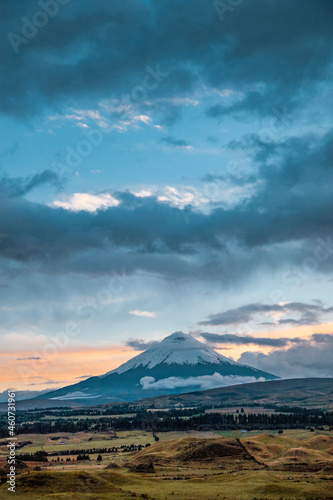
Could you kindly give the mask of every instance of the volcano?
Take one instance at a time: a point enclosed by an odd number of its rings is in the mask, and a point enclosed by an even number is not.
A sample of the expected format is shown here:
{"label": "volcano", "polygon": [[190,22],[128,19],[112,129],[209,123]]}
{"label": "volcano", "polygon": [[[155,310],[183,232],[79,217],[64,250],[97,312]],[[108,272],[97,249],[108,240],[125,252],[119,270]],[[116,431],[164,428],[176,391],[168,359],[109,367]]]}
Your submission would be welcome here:
{"label": "volcano", "polygon": [[86,404],[97,404],[113,401],[131,401],[161,395],[176,394],[252,382],[278,379],[275,375],[236,362],[223,356],[207,345],[196,340],[191,335],[180,332],[176,332],[115,369],[103,375],[91,377],[83,381],[43,395],[40,398],[58,401],[80,401]]}

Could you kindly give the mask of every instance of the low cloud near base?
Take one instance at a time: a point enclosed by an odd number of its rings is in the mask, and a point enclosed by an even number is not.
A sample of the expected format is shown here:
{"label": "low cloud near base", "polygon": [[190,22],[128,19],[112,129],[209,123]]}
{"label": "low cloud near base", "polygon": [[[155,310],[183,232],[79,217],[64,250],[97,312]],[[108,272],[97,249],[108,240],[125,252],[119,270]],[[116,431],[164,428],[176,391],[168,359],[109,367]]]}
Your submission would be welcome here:
{"label": "low cloud near base", "polygon": [[255,377],[224,376],[223,376],[218,373],[213,373],[215,374],[205,376],[184,378],[176,377],[170,377],[156,381],[154,377],[145,376],[139,381],[144,390],[149,389],[174,389],[184,387],[191,387],[195,386],[200,388],[202,390],[206,390],[221,387],[239,384],[261,381],[266,380],[263,378],[256,379]]}

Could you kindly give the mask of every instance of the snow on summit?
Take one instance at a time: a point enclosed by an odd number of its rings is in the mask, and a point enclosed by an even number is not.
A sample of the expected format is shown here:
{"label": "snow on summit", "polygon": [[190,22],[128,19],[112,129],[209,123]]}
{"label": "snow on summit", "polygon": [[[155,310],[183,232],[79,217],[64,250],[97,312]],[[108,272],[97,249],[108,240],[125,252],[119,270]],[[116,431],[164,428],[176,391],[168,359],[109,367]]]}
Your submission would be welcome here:
{"label": "snow on summit", "polygon": [[112,373],[123,373],[127,371],[141,366],[150,369],[162,363],[166,364],[195,365],[199,363],[206,364],[236,364],[235,362],[219,354],[213,349],[208,347],[204,344],[195,339],[191,335],[180,332],[175,332],[164,339],[156,346],[148,348],[147,350],[131,359],[117,368],[100,377],[104,377]]}

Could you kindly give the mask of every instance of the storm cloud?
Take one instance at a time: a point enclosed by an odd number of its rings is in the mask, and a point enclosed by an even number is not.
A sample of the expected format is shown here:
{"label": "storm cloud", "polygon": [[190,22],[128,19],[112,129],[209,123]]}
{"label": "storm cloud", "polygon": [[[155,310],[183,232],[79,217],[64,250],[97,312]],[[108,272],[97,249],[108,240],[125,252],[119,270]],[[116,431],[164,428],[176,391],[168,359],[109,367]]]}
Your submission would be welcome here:
{"label": "storm cloud", "polygon": [[[130,274],[140,269],[164,275],[198,276],[202,275],[211,276],[244,276],[263,264],[271,266],[298,261],[302,258],[281,245],[309,242],[305,254],[311,252],[315,267],[326,271],[333,268],[330,257],[333,253],[332,226],[333,203],[331,194],[333,186],[332,167],[333,135],[328,133],[323,140],[309,142],[309,137],[290,139],[284,144],[263,144],[254,138],[246,139],[245,146],[253,149],[253,157],[261,172],[259,188],[253,195],[233,207],[225,208],[212,206],[208,213],[190,205],[180,208],[153,196],[139,197],[127,192],[108,191],[116,201],[118,205],[90,212],[83,210],[77,212],[26,200],[24,194],[46,183],[60,190],[63,180],[52,171],[47,170],[26,178],[3,178],[0,184],[2,211],[8,215],[0,221],[0,233],[8,235],[0,246],[0,257],[25,262],[36,260],[46,269],[51,258],[53,271],[61,264],[63,268],[81,272],[109,273],[122,271]],[[228,324],[225,313],[219,322],[219,316],[201,324]],[[269,157],[275,161],[266,173],[262,162]],[[238,311],[246,319],[252,312],[245,308]],[[315,323],[316,306],[307,314],[314,314]],[[231,266],[237,269],[237,274],[231,272]]]}
{"label": "storm cloud", "polygon": [[186,140],[182,139],[177,139],[173,137],[169,136],[167,136],[163,138],[162,137],[161,141],[166,143],[172,146],[180,148],[189,147],[190,145]]}
{"label": "storm cloud", "polygon": [[301,343],[288,348],[274,350],[268,354],[264,354],[259,352],[244,352],[238,360],[241,363],[248,364],[262,370],[269,369],[275,374],[283,378],[302,377],[333,377],[332,363],[333,349],[333,334],[313,334],[310,340],[305,340]]}
{"label": "storm cloud", "polygon": [[200,333],[200,335],[208,342],[212,344],[225,344],[248,345],[254,345],[276,347],[284,347],[294,343],[299,343],[303,340],[299,338],[273,338],[257,337],[246,335],[242,336],[234,334],[217,334],[206,332]]}
{"label": "storm cloud", "polygon": [[145,341],[142,339],[127,339],[129,340],[125,341],[125,345],[132,348],[133,350],[138,351],[143,351],[149,348],[159,344],[159,341]]}
{"label": "storm cloud", "polygon": [[[235,325],[244,323],[248,323],[256,319],[258,322],[258,316],[277,313],[282,314],[298,313],[301,317],[297,320],[292,318],[283,318],[277,320],[277,324],[297,324],[301,325],[308,324],[313,324],[317,323],[323,314],[332,312],[332,307],[326,308],[320,305],[295,302],[292,302],[281,305],[282,304],[250,304],[246,305],[220,313],[210,315],[208,320],[198,323],[201,325],[211,325],[215,326],[222,325]],[[261,324],[275,324],[266,322]]]}
{"label": "storm cloud", "polygon": [[332,3],[328,0],[318,0],[315,5],[310,0],[282,1],[274,0],[267,2],[256,0],[241,3],[221,16],[221,10],[214,5],[219,3],[200,0],[133,1],[129,0],[107,2],[103,0],[74,2],[62,2],[56,15],[49,15],[45,26],[36,27],[41,22],[35,14],[43,10],[41,5],[24,0],[14,2],[3,0],[2,5],[3,16],[2,37],[6,42],[1,53],[2,97],[1,112],[24,116],[31,113],[40,113],[43,106],[61,108],[68,99],[74,102],[84,102],[88,96],[96,101],[101,98],[119,97],[142,83],[147,64],[155,70],[159,66],[170,74],[167,84],[160,85],[156,92],[156,98],[185,94],[198,88],[198,72],[202,83],[209,88],[232,88],[236,98],[227,104],[216,103],[207,110],[208,115],[214,117],[251,111],[260,114],[271,114],[274,107],[296,108],[302,101],[305,87],[308,98],[316,94],[316,83],[328,78],[332,51]]}

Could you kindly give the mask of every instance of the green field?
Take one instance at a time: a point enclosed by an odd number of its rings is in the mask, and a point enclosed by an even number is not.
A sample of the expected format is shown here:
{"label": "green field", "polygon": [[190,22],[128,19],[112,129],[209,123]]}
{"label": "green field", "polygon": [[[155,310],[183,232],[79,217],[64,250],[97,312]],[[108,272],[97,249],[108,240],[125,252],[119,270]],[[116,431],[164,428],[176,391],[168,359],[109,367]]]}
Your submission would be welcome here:
{"label": "green field", "polygon": [[[151,433],[139,431],[125,431],[117,433],[115,438],[113,432],[97,433],[92,432],[66,433],[57,433],[41,435],[33,434],[23,434],[18,436],[18,443],[30,441],[34,444],[25,445],[22,449],[16,451],[18,456],[21,453],[34,453],[40,450],[48,452],[57,452],[72,449],[83,450],[89,448],[104,448],[126,446],[133,444],[145,446],[148,443],[153,444],[155,441]],[[7,453],[7,440],[1,440],[0,445],[0,455],[5,456]],[[63,440],[66,444],[59,444]]]}

